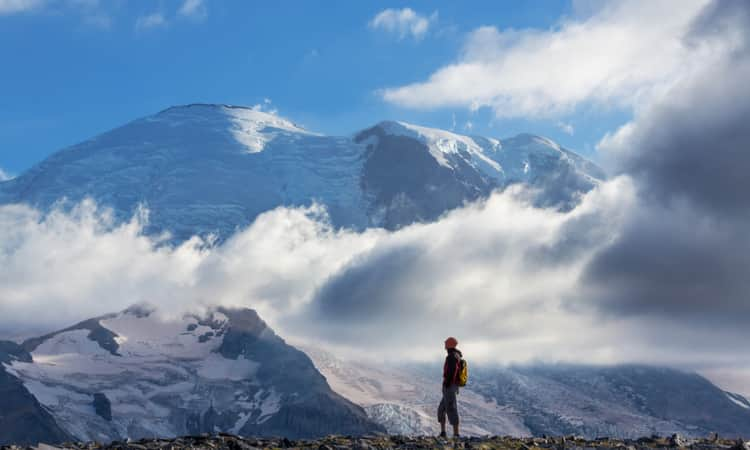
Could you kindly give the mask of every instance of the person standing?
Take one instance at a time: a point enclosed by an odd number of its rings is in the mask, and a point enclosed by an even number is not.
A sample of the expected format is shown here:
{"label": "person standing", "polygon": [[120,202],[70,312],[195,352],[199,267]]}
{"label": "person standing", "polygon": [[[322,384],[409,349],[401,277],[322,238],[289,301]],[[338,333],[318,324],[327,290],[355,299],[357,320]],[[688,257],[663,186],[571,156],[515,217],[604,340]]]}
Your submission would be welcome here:
{"label": "person standing", "polygon": [[438,408],[438,418],[441,428],[440,437],[446,437],[446,416],[453,428],[453,436],[456,438],[460,437],[459,430],[459,418],[457,404],[457,396],[460,385],[460,376],[462,368],[462,360],[463,356],[460,350],[457,349],[458,342],[455,337],[450,337],[445,340],[445,347],[447,354],[443,370],[442,399]]}

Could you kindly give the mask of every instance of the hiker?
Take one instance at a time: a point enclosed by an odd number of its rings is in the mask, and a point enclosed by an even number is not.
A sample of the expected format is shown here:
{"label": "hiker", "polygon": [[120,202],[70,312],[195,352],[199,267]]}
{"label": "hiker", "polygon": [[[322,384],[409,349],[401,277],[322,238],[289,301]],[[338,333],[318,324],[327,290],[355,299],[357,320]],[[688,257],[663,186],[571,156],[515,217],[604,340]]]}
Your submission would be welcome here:
{"label": "hiker", "polygon": [[453,428],[453,436],[459,439],[459,420],[457,404],[457,396],[460,386],[466,385],[467,374],[466,363],[462,359],[463,355],[457,348],[458,342],[455,337],[450,337],[444,341],[447,354],[443,370],[442,398],[438,410],[438,418],[441,428],[440,437],[446,438],[446,415]]}

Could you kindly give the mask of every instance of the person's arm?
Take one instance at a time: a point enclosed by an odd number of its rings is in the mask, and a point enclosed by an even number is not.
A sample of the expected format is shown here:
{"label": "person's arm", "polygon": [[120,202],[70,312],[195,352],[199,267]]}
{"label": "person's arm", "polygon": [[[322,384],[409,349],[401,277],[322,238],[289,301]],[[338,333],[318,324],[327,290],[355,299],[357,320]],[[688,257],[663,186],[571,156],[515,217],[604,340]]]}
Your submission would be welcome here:
{"label": "person's arm", "polygon": [[451,354],[446,357],[444,368],[443,381],[443,387],[449,387],[453,383],[457,368],[457,360],[453,354]]}
{"label": "person's arm", "polygon": [[446,357],[444,364],[443,371],[443,376],[442,383],[443,387],[447,387],[446,385],[448,377],[448,369],[449,357]]}

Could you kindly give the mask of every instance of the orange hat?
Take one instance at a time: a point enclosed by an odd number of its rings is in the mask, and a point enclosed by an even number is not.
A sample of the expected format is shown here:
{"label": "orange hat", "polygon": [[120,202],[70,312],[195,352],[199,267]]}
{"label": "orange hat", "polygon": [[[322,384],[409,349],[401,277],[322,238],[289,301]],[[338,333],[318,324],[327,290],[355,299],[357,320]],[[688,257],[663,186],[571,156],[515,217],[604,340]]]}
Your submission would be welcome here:
{"label": "orange hat", "polygon": [[456,338],[452,337],[448,337],[445,341],[445,348],[448,349],[456,348],[456,347],[458,344],[458,342]]}

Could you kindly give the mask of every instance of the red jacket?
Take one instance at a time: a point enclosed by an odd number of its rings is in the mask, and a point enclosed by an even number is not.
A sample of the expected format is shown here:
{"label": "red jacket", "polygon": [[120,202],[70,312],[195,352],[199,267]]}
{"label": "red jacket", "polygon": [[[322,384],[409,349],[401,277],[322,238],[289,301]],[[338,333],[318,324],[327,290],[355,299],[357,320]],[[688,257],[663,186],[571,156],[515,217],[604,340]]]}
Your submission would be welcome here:
{"label": "red jacket", "polygon": [[461,351],[457,349],[449,349],[445,362],[443,372],[443,387],[448,387],[452,385],[458,385],[462,355]]}

